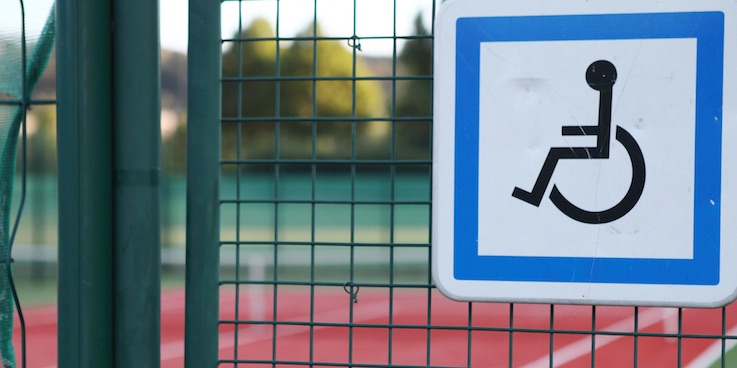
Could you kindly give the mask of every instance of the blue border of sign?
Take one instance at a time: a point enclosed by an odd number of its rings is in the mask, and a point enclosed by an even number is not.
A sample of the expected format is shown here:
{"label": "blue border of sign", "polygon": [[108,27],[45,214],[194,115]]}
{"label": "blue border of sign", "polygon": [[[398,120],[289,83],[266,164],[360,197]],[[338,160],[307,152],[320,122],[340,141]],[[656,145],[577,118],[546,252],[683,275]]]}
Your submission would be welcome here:
{"label": "blue border of sign", "polygon": [[[639,14],[529,16],[460,18],[456,22],[456,72],[454,230],[454,278],[461,280],[600,283],[710,285],[719,284],[722,117],[722,106],[724,43],[724,14],[720,12],[686,12]],[[664,38],[696,38],[697,44],[694,199],[694,224],[693,259],[594,258],[584,257],[482,256],[478,254],[478,241],[479,93],[480,43],[486,42],[583,40],[660,39]]]}

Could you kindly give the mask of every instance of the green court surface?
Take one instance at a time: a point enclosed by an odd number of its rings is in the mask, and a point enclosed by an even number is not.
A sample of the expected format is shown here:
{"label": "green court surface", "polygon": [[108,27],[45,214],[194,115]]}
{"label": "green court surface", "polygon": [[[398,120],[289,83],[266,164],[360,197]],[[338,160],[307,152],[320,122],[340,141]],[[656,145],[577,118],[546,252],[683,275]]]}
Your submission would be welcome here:
{"label": "green court surface", "polygon": [[[725,357],[723,360],[719,358],[719,359],[710,365],[709,368],[734,367],[737,367],[737,349],[734,349],[733,345],[732,348],[727,350]],[[721,355],[721,352],[718,352],[717,355]]]}
{"label": "green court surface", "polygon": [[[314,182],[311,173],[300,167],[282,166],[277,173],[272,166],[269,170],[242,171],[240,178],[233,174],[225,175],[221,181],[221,197],[225,202],[221,209],[222,241],[235,241],[237,224],[240,224],[240,239],[252,241],[286,241],[310,239],[314,227],[315,241],[370,243],[384,242],[405,243],[428,243],[430,216],[430,179],[428,169],[398,167],[393,173],[388,167],[358,167],[353,172],[349,166],[316,170]],[[18,245],[33,244],[55,245],[58,225],[58,195],[55,174],[29,175],[27,183],[27,197],[16,241]],[[162,179],[162,235],[165,246],[184,246],[186,215],[186,189],[184,176],[165,174]],[[13,204],[19,204],[18,189]],[[14,187],[21,188],[19,179]],[[317,202],[313,205],[307,202],[313,200]]]}

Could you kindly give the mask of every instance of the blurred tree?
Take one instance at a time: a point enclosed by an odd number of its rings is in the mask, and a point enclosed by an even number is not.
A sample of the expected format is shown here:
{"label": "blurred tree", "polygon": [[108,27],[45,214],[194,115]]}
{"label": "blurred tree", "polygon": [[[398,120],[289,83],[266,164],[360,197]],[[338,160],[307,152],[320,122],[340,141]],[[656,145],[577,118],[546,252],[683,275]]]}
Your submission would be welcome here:
{"label": "blurred tree", "polygon": [[[223,75],[226,80],[223,86],[223,116],[228,117],[255,118],[242,125],[241,132],[242,142],[240,158],[274,158],[276,153],[276,133],[279,138],[279,158],[312,158],[312,118],[346,118],[337,120],[317,122],[316,155],[321,158],[350,158],[352,139],[351,119],[385,116],[386,112],[380,87],[378,82],[369,80],[354,80],[354,76],[368,76],[367,69],[360,59],[354,60],[353,54],[340,41],[319,39],[323,36],[319,24],[310,25],[298,36],[309,40],[299,40],[278,49],[271,25],[263,19],[257,19],[245,30],[234,38],[244,41],[233,45],[223,54]],[[226,124],[223,138],[237,137],[236,124]],[[357,137],[362,131],[370,128],[371,122],[362,122],[357,125]],[[237,142],[222,142],[225,150],[236,147]],[[258,80],[238,80],[228,81],[229,78],[248,78],[263,77]],[[232,151],[223,153],[225,157],[235,158],[237,154]],[[276,123],[277,109],[279,118],[298,118]]]}
{"label": "blurred tree", "polygon": [[161,82],[162,108],[167,109],[171,109],[180,112],[186,110],[187,82],[187,56],[181,53],[165,50],[161,50]]}
{"label": "blurred tree", "polygon": [[[428,118],[432,116],[432,101],[433,95],[431,78],[433,73],[432,46],[432,39],[423,22],[421,13],[417,14],[414,23],[414,38],[407,41],[399,56],[399,64],[406,75],[413,77],[413,79],[401,81],[398,85],[396,108],[396,116],[406,118]],[[397,124],[397,152],[400,158],[429,158],[431,126],[431,120],[421,120],[405,121]]]}
{"label": "blurred tree", "polygon": [[[281,95],[284,102],[281,112],[283,116],[312,116],[312,98],[316,98],[316,108],[315,115],[319,117],[351,117],[354,109],[357,117],[372,117],[384,116],[385,110],[382,104],[382,94],[376,81],[360,81],[355,83],[355,107],[353,99],[353,54],[343,46],[343,42],[331,40],[293,42],[291,46],[284,51],[281,74],[285,76],[315,76],[335,79],[317,81],[316,93],[313,97],[312,82],[288,84]],[[319,38],[324,36],[319,25],[309,25],[298,37],[310,38],[314,37]],[[367,76],[367,69],[361,59],[357,58],[355,68],[355,76]],[[317,43],[317,54],[313,52]]]}
{"label": "blurred tree", "polygon": [[[399,62],[409,76],[418,77],[431,77],[433,72],[432,66],[432,40],[423,22],[421,12],[416,17],[414,23],[414,38],[407,41],[399,56]],[[402,116],[425,117],[430,115],[431,102],[432,98],[432,86],[429,79],[412,79],[403,84],[399,92],[397,107],[397,115]]]}
{"label": "blurred tree", "polygon": [[27,113],[27,126],[28,138],[27,159],[28,171],[35,174],[50,173],[56,171],[56,110],[51,106],[36,106]]}
{"label": "blurred tree", "polygon": [[[241,33],[236,32],[232,37],[237,40],[232,42],[223,55],[222,64],[224,81],[222,85],[222,115],[226,118],[247,118],[260,117],[271,118],[275,117],[276,82],[267,78],[276,76],[277,45],[273,29],[266,19],[257,18]],[[264,158],[273,158],[275,139],[273,120],[251,121],[242,125],[240,130],[238,123],[223,123],[222,134],[223,159]],[[264,78],[268,80],[242,80],[245,78]]]}
{"label": "blurred tree", "polygon": [[186,138],[187,70],[187,55],[169,50],[161,50],[161,98],[162,102],[161,121],[162,149],[162,169],[165,175],[180,175],[185,172]]}
{"label": "blurred tree", "polygon": [[277,45],[272,27],[266,19],[258,18],[251,23],[241,34],[236,33],[232,38],[244,40],[233,42],[222,58],[223,76],[226,80],[223,84],[223,117],[275,117],[275,100],[276,82],[272,80],[254,81],[255,80],[244,81],[238,79],[257,77],[274,77],[276,73]]}

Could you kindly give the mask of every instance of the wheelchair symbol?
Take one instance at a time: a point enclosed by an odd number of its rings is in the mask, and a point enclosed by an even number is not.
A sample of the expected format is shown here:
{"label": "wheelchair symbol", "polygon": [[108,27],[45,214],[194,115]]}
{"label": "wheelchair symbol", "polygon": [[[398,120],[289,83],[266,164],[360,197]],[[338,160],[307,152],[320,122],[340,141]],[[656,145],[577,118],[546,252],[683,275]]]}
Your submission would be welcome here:
{"label": "wheelchair symbol", "polygon": [[[600,60],[591,64],[586,70],[586,80],[589,86],[600,93],[598,125],[594,126],[563,126],[561,135],[568,136],[596,135],[597,139],[596,147],[552,147],[549,152],[531,192],[515,187],[512,196],[535,206],[539,206],[559,160],[564,159],[609,159],[612,105],[612,89],[617,77],[617,70],[611,62],[604,60]],[[638,144],[631,134],[621,127],[617,125],[615,135],[617,140],[623,145],[630,157],[632,168],[632,176],[629,188],[622,200],[611,208],[601,211],[587,211],[576,206],[567,200],[554,184],[549,197],[553,203],[559,210],[572,219],[586,224],[601,224],[614,221],[622,217],[632,210],[639,200],[644,189],[646,172],[645,164],[642,152]]]}

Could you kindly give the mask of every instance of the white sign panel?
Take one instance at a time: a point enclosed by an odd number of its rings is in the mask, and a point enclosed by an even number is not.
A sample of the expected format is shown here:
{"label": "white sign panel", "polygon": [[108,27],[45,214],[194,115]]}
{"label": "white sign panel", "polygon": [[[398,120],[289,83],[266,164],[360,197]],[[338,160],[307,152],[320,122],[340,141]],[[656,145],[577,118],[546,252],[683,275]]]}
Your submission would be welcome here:
{"label": "white sign panel", "polygon": [[737,210],[737,121],[734,106],[736,101],[737,9],[730,1],[645,0],[590,1],[580,0],[545,1],[459,0],[446,3],[437,16],[435,46],[435,116],[433,245],[435,281],[442,292],[453,299],[499,301],[682,306],[720,306],[736,299],[737,279]]}

